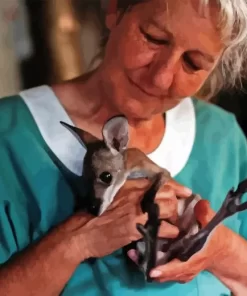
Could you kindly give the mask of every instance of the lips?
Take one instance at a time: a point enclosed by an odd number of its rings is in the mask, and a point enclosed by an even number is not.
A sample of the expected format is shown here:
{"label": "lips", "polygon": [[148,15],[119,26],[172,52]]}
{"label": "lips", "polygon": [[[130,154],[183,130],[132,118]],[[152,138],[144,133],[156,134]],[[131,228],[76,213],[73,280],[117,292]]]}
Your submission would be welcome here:
{"label": "lips", "polygon": [[164,95],[156,94],[150,92],[141,87],[140,85],[136,83],[131,79],[127,76],[130,83],[131,84],[135,87],[139,89],[141,92],[150,97],[153,97],[157,99],[157,98],[161,98],[165,96]]}
{"label": "lips", "polygon": [[128,79],[130,83],[131,84],[135,87],[139,89],[139,90],[145,94],[150,97],[158,97],[150,93],[145,90],[139,85],[137,84],[132,80],[128,77]]}

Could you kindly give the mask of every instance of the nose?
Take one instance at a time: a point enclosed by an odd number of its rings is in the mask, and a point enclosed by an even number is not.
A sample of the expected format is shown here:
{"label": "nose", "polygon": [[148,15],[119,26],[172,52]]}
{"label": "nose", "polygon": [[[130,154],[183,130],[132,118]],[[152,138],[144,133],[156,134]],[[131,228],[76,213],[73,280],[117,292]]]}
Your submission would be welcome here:
{"label": "nose", "polygon": [[91,214],[95,216],[98,216],[100,213],[101,206],[102,204],[102,200],[100,198],[96,198],[94,197],[89,199],[87,207],[87,211]]}
{"label": "nose", "polygon": [[174,79],[174,75],[175,75],[178,69],[179,56],[175,53],[176,54],[167,53],[162,55],[162,52],[155,60],[152,64],[150,68],[150,74],[152,78],[154,86],[166,93],[169,88],[170,88],[172,84]]}

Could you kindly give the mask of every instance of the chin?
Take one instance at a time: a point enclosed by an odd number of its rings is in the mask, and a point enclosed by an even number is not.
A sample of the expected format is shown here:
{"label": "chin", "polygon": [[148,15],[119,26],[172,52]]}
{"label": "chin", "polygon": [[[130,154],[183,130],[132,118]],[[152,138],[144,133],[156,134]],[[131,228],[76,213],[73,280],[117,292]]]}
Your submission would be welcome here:
{"label": "chin", "polygon": [[147,121],[151,120],[153,116],[157,115],[162,113],[162,110],[159,111],[155,111],[154,106],[149,107],[144,104],[139,102],[138,104],[132,102],[128,104],[126,101],[125,104],[121,104],[118,109],[119,109],[120,113],[121,113],[128,118],[129,122],[138,122]]}
{"label": "chin", "polygon": [[154,115],[152,114],[141,114],[134,112],[132,111],[134,110],[128,111],[130,110],[125,110],[124,113],[122,112],[125,117],[127,117],[130,124],[132,123],[135,124],[138,122],[148,121],[151,120]]}
{"label": "chin", "polygon": [[160,114],[164,114],[167,111],[178,105],[180,101],[167,98],[167,99],[162,100],[158,99],[157,100],[151,99],[148,102],[145,100],[142,101],[134,99],[130,99],[126,100],[120,104],[119,103],[119,108],[118,108],[120,112],[121,113],[131,120],[136,121],[147,121]]}

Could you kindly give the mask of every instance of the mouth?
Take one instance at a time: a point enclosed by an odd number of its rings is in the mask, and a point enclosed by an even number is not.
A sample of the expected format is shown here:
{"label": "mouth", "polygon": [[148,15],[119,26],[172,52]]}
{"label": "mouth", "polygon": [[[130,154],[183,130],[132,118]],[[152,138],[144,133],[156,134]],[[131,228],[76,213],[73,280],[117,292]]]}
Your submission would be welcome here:
{"label": "mouth", "polygon": [[127,76],[127,78],[130,84],[136,88],[147,96],[149,97],[156,98],[156,99],[159,98],[159,97],[151,93],[150,93],[144,89],[138,84],[137,84]]}
{"label": "mouth", "polygon": [[171,103],[171,101],[176,104],[178,104],[182,101],[184,97],[180,97],[172,96],[169,94],[156,95],[149,92],[144,89],[139,85],[134,82],[129,78],[128,77],[129,82],[134,88],[139,90],[141,93],[145,95],[145,97],[152,98],[157,100],[157,99],[161,102],[163,102],[169,100]]}

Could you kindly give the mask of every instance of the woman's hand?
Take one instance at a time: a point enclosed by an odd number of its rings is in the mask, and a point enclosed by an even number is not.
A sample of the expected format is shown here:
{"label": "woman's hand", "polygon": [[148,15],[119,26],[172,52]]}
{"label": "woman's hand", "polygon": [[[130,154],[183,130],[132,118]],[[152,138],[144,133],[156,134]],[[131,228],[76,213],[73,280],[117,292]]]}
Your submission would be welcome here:
{"label": "woman's hand", "polygon": [[[158,282],[176,281],[181,283],[185,283],[190,281],[202,271],[207,270],[216,276],[234,295],[238,296],[247,295],[247,241],[241,236],[222,224],[219,224],[214,230],[208,238],[208,240],[200,251],[192,256],[187,262],[182,262],[176,259],[162,266],[158,266],[150,272],[151,277]],[[212,218],[214,217],[215,213],[210,207],[209,203],[205,200],[200,200],[195,207],[195,214],[198,221],[203,226],[207,225]],[[136,261],[137,257],[134,250],[129,250],[129,257],[134,261]]]}
{"label": "woman's hand", "polygon": [[[120,190],[111,205],[106,212],[99,217],[93,217],[84,213],[78,213],[70,219],[75,219],[75,229],[70,228],[73,235],[73,241],[77,246],[78,252],[85,255],[84,259],[91,257],[101,257],[107,255],[128,244],[141,238],[140,234],[136,228],[136,223],[146,224],[147,215],[142,213],[140,204],[144,193],[150,184],[148,180],[129,180]],[[157,193],[156,200],[160,207],[160,214],[162,218],[167,218],[176,216],[177,208],[177,201],[176,196],[187,198],[192,192],[176,182],[172,180]],[[163,237],[173,238],[177,236],[179,231],[176,227],[166,222],[162,222],[159,235]]]}
{"label": "woman's hand", "polygon": [[[218,225],[209,237],[208,240],[204,246],[199,252],[195,254],[186,262],[182,262],[176,259],[162,266],[159,266],[152,270],[150,274],[152,278],[159,282],[173,281],[177,281],[183,283],[190,281],[199,273],[204,270],[208,270],[225,258],[230,252],[231,248],[231,241],[228,235],[235,235],[228,228],[223,225]],[[208,202],[204,200],[199,201],[195,207],[195,214],[198,221],[203,227],[212,219],[215,213],[210,207]],[[136,258],[133,252],[129,252],[133,257],[131,258],[135,261]],[[228,239],[226,240],[226,236]]]}

